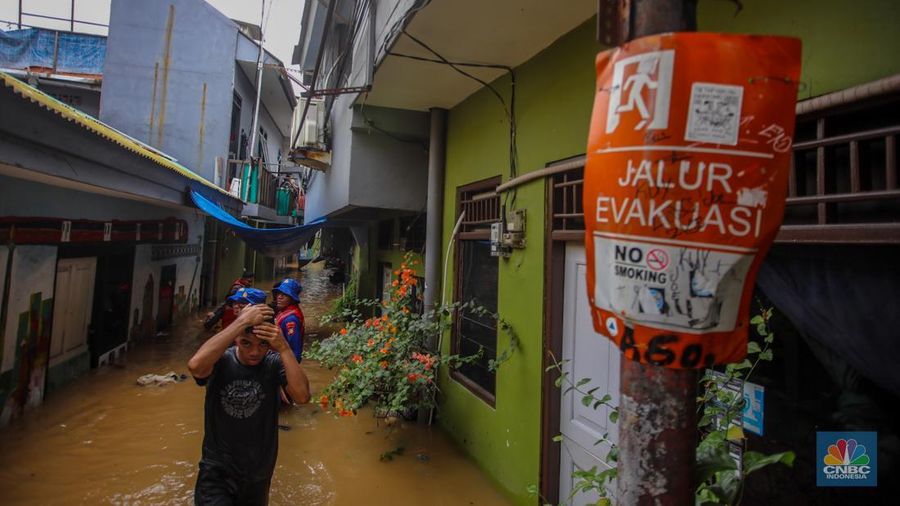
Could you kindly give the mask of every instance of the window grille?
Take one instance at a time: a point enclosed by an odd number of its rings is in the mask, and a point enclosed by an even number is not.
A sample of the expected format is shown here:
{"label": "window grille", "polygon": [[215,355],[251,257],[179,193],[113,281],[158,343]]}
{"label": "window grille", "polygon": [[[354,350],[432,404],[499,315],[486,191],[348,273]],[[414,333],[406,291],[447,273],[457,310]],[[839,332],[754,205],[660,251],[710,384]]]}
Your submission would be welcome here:
{"label": "window grille", "polygon": [[461,227],[461,232],[472,232],[480,230],[490,230],[490,224],[501,220],[500,197],[494,190],[499,182],[499,178],[495,178],[486,183],[478,183],[474,186],[463,187],[459,190],[458,199],[459,210],[466,212]]}
{"label": "window grille", "polygon": [[[775,242],[787,243],[900,243],[900,172],[897,161],[897,138],[900,132],[900,93],[852,103],[840,108],[812,112],[798,116],[793,148],[793,154],[784,224]],[[558,238],[574,239],[584,228],[582,195],[583,191],[584,166],[552,175],[548,194],[551,232]]]}

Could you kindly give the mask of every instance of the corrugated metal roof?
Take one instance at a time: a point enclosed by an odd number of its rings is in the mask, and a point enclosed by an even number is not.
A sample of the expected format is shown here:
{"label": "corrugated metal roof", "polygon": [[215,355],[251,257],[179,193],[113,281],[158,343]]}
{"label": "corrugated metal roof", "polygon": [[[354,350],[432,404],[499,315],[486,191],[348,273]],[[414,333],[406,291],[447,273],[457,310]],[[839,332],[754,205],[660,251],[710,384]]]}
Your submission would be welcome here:
{"label": "corrugated metal roof", "polygon": [[170,156],[125,134],[93,117],[74,108],[5,73],[0,72],[0,78],[5,86],[11,88],[16,94],[65,119],[76,124],[109,141],[123,148],[147,159],[165,168],[178,173],[190,179],[230,197],[236,198],[223,189],[215,185],[186,167],[178,163]]}

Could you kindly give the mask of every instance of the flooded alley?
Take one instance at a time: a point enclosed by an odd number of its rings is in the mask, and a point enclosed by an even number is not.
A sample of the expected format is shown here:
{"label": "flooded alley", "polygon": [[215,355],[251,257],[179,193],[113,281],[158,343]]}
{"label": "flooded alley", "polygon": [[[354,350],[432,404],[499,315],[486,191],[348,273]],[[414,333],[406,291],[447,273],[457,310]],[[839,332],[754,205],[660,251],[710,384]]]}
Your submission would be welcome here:
{"label": "flooded alley", "polygon": [[[187,374],[186,361],[207,336],[196,316],[176,327],[172,335],[137,343],[123,364],[94,370],[48,397],[43,405],[14,421],[0,433],[0,487],[3,504],[191,504],[203,433],[203,390],[191,380],[160,386],[138,387],[135,379],[147,373]],[[339,419],[312,403],[282,412],[278,462],[271,488],[270,504],[337,505],[362,504],[412,505],[427,502],[434,504],[493,505],[507,502],[440,430],[410,423],[391,429],[377,422],[368,409],[356,417]],[[299,276],[304,287],[303,302],[309,335],[319,333],[318,325],[321,315],[330,309],[341,288],[329,283],[322,263],[308,265]],[[332,374],[311,361],[303,361],[315,398]],[[398,454],[383,462],[379,456],[390,451]],[[256,282],[261,289],[270,288],[271,282]]]}

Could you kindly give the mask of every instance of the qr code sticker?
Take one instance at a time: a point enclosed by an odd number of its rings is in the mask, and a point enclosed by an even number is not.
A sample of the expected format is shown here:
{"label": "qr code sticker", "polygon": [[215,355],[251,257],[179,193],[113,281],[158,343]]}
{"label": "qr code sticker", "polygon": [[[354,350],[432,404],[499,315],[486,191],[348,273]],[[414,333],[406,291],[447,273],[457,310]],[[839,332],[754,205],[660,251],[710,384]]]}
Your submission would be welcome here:
{"label": "qr code sticker", "polygon": [[738,139],[743,91],[743,87],[738,86],[696,82],[692,86],[685,139],[689,141],[706,142],[718,144],[734,145],[738,144]]}

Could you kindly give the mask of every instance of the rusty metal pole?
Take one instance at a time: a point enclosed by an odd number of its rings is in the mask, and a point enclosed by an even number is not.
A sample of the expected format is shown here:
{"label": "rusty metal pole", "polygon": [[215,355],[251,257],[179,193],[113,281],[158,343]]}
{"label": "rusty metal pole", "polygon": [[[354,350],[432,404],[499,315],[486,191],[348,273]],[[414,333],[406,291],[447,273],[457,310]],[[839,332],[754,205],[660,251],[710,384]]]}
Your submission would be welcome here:
{"label": "rusty metal pole", "polygon": [[[629,506],[663,504],[672,506],[693,505],[695,488],[694,473],[697,436],[696,418],[697,370],[679,370],[638,363],[623,355],[620,378],[618,485],[617,504]],[[620,37],[624,40],[660,33],[680,31],[692,31],[696,29],[696,0],[625,0],[620,4],[619,19]]]}

